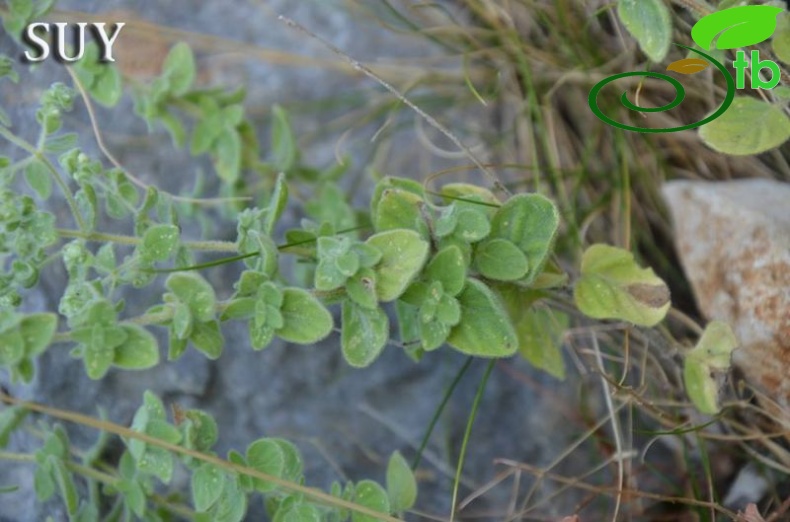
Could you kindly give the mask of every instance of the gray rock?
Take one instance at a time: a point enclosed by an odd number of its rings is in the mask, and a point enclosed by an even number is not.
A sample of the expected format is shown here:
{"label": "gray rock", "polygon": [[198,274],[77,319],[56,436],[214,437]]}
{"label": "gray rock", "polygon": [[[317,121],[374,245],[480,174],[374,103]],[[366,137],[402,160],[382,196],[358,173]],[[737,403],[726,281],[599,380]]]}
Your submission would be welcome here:
{"label": "gray rock", "polygon": [[[283,436],[296,442],[305,455],[307,484],[326,489],[332,480],[372,478],[383,483],[387,457],[398,448],[410,459],[447,387],[465,358],[447,348],[434,352],[417,365],[392,345],[372,367],[355,371],[342,360],[337,335],[311,348],[277,343],[261,353],[250,350],[245,329],[229,323],[224,329],[226,349],[219,361],[211,362],[192,350],[177,362],[164,362],[145,373],[112,371],[100,382],[89,381],[80,361],[69,358],[67,345],[54,346],[39,360],[35,381],[29,386],[11,386],[13,394],[58,407],[95,415],[101,407],[112,421],[128,426],[146,388],[155,392],[168,404],[205,409],[217,419],[221,431],[217,451],[223,456],[231,448],[242,450],[260,436]],[[302,1],[232,2],[191,1],[188,11],[172,2],[147,0],[77,1],[58,1],[59,8],[99,12],[133,5],[134,12],[151,21],[187,31],[240,41],[236,54],[210,56],[209,47],[198,48],[202,83],[222,85],[245,83],[249,89],[247,109],[261,117],[256,120],[262,143],[266,142],[269,106],[276,102],[292,109],[298,136],[302,137],[308,163],[319,166],[333,163],[335,148],[348,127],[331,127],[339,111],[302,109],[307,102],[341,97],[355,89],[368,89],[344,111],[366,110],[369,99],[382,93],[369,79],[324,67],[277,64],[261,60],[259,51],[282,50],[311,57],[314,64],[343,63],[332,53],[276,21],[275,13],[290,16],[360,60],[376,62],[383,57],[427,57],[443,52],[421,39],[384,30],[367,18],[352,14],[335,1]],[[565,425],[548,399],[503,371],[493,372],[471,442],[464,475],[466,486],[480,486],[496,474],[492,459],[500,457],[544,466],[566,444],[574,427]],[[160,129],[148,137],[145,124],[134,115],[128,96],[112,110],[97,108],[105,140],[125,167],[147,182],[174,192],[192,185],[196,162],[184,151],[172,151],[169,136]],[[421,467],[419,507],[433,514],[448,514],[454,468],[469,409],[485,362],[478,361],[463,382],[437,430]],[[32,489],[33,467],[0,461],[0,485],[17,484],[20,491],[0,497],[0,520],[39,522],[50,515],[56,520],[66,520],[61,502],[38,503]],[[70,81],[60,65],[46,62],[35,73],[23,72],[24,92],[6,83],[0,87],[0,102],[13,116],[15,131],[35,140],[35,111],[38,95],[53,81]],[[386,174],[419,176],[458,163],[432,154],[410,133],[394,136],[394,155],[378,168]],[[340,150],[349,152],[355,163],[349,178],[363,178],[381,121],[354,129]],[[25,300],[29,310],[55,310],[66,279],[61,263],[53,263],[43,275],[42,285]],[[74,113],[66,118],[64,127],[81,133],[80,147],[99,159],[82,105],[78,100]],[[157,286],[126,294],[126,316],[139,313],[157,301]],[[501,510],[511,493],[509,482],[474,504],[474,510]],[[219,292],[227,295],[239,271],[237,267],[213,271],[208,275]],[[556,384],[553,380],[530,369],[522,360],[504,362],[546,388]],[[13,435],[11,450],[33,452],[41,442],[23,431]],[[97,436],[92,430],[66,426],[76,446],[86,448]],[[221,239],[234,239],[234,224],[217,222],[211,235]],[[49,208],[68,224],[70,217],[62,199],[51,198]],[[128,223],[101,222],[102,231],[128,232]],[[4,34],[0,51],[16,55],[19,51]],[[249,519],[262,520],[261,502],[252,501]],[[288,227],[298,224],[298,211],[287,211]],[[161,47],[152,41],[146,52],[166,51],[172,41]],[[458,111],[441,116],[446,122],[463,116]],[[2,141],[0,153],[18,154]],[[110,19],[123,20],[121,10]],[[524,476],[522,490],[531,482]]]}

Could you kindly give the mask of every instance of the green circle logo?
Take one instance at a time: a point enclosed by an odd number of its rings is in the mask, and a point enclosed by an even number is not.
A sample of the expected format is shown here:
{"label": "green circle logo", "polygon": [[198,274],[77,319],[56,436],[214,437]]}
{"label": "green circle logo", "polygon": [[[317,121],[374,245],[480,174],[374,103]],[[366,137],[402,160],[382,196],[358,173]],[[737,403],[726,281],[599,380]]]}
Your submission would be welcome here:
{"label": "green circle logo", "polygon": [[687,125],[667,128],[644,128],[620,123],[603,113],[597,102],[598,94],[607,84],[622,78],[634,76],[641,76],[663,80],[671,84],[675,90],[675,96],[671,102],[663,106],[652,108],[639,107],[631,102],[627,96],[627,92],[623,92],[620,99],[623,106],[631,110],[644,113],[649,112],[662,112],[670,110],[681,104],[685,97],[685,89],[679,81],[672,77],[663,73],[647,72],[627,72],[608,77],[596,84],[590,92],[588,99],[588,104],[595,115],[609,125],[626,130],[645,133],[666,133],[692,129],[710,122],[722,115],[730,106],[734,100],[736,88],[734,79],[723,65],[711,56],[701,51],[679,44],[674,44],[700,55],[712,63],[725,77],[727,84],[727,94],[722,103],[716,111],[704,119]]}

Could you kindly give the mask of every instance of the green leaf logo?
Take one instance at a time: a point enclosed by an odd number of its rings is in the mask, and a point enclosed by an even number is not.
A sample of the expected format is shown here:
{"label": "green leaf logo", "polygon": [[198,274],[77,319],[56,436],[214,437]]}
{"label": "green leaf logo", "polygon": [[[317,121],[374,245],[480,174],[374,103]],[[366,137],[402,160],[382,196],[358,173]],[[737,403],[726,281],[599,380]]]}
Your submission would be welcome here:
{"label": "green leaf logo", "polygon": [[777,26],[777,16],[783,9],[767,5],[748,5],[731,8],[708,15],[698,21],[693,27],[691,33],[692,38],[703,50],[711,50],[715,39],[715,49],[730,49],[757,44],[766,40],[771,37]]}

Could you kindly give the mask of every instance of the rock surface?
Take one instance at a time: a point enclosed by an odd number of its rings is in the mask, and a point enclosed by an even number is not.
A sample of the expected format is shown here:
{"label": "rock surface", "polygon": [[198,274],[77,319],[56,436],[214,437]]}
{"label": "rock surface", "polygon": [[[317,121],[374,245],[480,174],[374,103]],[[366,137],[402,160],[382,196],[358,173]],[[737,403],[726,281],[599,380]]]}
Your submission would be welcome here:
{"label": "rock surface", "polygon": [[786,422],[790,422],[790,339],[790,184],[764,179],[750,179],[715,183],[681,181],[669,182],[664,189],[664,196],[671,210],[675,226],[677,247],[685,272],[691,283],[700,309],[707,318],[726,321],[732,326],[742,346],[733,353],[733,361],[743,372],[750,383],[768,394],[783,408]]}
{"label": "rock surface", "polygon": [[[111,371],[101,382],[88,380],[81,362],[70,358],[67,345],[54,346],[38,362],[34,383],[9,387],[15,396],[96,416],[99,407],[115,422],[128,426],[146,388],[155,392],[168,404],[205,409],[216,418],[220,427],[219,455],[264,436],[280,436],[294,441],[303,452],[308,485],[325,488],[334,480],[384,479],[387,457],[398,449],[410,460],[445,390],[466,358],[446,348],[432,353],[417,366],[393,345],[367,370],[353,370],[343,361],[337,336],[311,348],[277,343],[261,353],[250,350],[245,328],[225,327],[226,351],[219,360],[212,363],[191,349],[177,362],[165,362],[146,372]],[[238,52],[211,52],[210,48],[197,48],[201,75],[217,85],[248,85],[247,109],[255,116],[262,143],[267,140],[269,107],[276,102],[289,109],[309,163],[318,166],[333,164],[336,152],[349,153],[355,162],[349,176],[361,178],[369,167],[391,175],[421,176],[456,163],[437,157],[418,142],[414,134],[395,136],[394,154],[371,154],[377,145],[371,141],[385,120],[360,124],[346,116],[367,113],[369,99],[382,96],[370,80],[329,67],[343,60],[277,21],[277,13],[291,17],[360,60],[381,64],[382,58],[407,60],[435,56],[438,50],[423,40],[385,30],[370,18],[355,15],[340,0],[241,2],[191,1],[189,8],[163,0],[62,0],[58,7],[94,13],[128,10],[149,21],[196,35],[209,35],[239,42]],[[491,462],[500,457],[542,466],[560,453],[578,426],[563,421],[546,390],[555,388],[558,382],[529,368],[522,360],[502,362],[488,384],[473,435],[464,471],[464,495],[500,472]],[[197,162],[184,151],[174,151],[162,128],[149,135],[143,122],[134,115],[128,93],[118,108],[97,108],[105,140],[124,166],[148,182],[174,192],[192,187]],[[420,470],[419,508],[443,516],[449,512],[454,468],[467,417],[485,363],[479,360],[462,382],[435,433]],[[0,496],[0,522],[38,522],[51,515],[56,521],[68,519],[58,498],[43,504],[33,494],[33,466],[0,462],[0,486],[18,485],[18,491]],[[51,61],[32,73],[21,69],[23,90],[7,82],[0,87],[0,104],[9,111],[17,132],[34,140],[37,97],[54,81],[70,82],[62,66]],[[62,263],[52,263],[37,291],[26,297],[26,308],[34,310],[56,310],[65,279]],[[162,53],[174,42],[153,40],[135,51],[151,58],[126,65],[128,73],[142,77],[154,73]],[[99,159],[82,104],[78,102],[63,126],[81,133],[80,148]],[[511,483],[505,483],[471,508],[500,510],[511,494]],[[238,275],[238,266],[206,273],[224,298]],[[143,311],[158,298],[152,291],[125,294],[129,316]],[[13,434],[10,451],[31,452],[40,446],[40,440],[18,431]],[[66,425],[76,447],[86,448],[95,440],[96,431]],[[280,63],[266,58],[283,50],[310,58],[309,63]],[[212,237],[234,240],[234,224],[217,224]],[[16,56],[18,49],[5,34],[0,33],[0,51]],[[52,211],[69,220],[63,201],[53,197],[48,202]],[[253,501],[249,520],[264,520],[260,500]],[[512,377],[523,373],[540,386],[535,390]],[[301,216],[289,210],[284,216],[287,226],[295,226]],[[313,108],[340,99],[343,110]],[[101,228],[123,232],[119,223],[101,222]],[[0,154],[17,154],[5,141],[1,141]],[[455,116],[433,112],[445,122]],[[346,102],[350,92],[358,93],[360,98]],[[8,384],[5,373],[0,370],[0,384]],[[175,485],[188,492],[188,483]],[[164,335],[159,344],[166,353]],[[525,476],[521,488],[530,487]]]}

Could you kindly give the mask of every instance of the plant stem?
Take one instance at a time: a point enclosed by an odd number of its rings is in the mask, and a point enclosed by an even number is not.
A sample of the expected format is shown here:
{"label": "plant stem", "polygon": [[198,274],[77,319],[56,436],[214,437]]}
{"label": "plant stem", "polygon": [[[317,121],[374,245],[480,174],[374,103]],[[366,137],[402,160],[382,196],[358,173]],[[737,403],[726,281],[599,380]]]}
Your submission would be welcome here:
{"label": "plant stem", "polygon": [[487,366],[483,377],[480,382],[473,402],[472,407],[467,423],[458,462],[453,488],[453,492],[451,506],[450,522],[454,522],[455,510],[463,465],[465,458],[468,442],[471,436],[471,432],[476,416],[487,382],[497,359],[492,359]]}
{"label": "plant stem", "polygon": [[464,364],[458,372],[450,385],[446,391],[442,401],[434,413],[427,430],[423,438],[419,449],[411,466],[412,470],[416,470],[421,460],[424,451],[427,445],[431,435],[440,417],[459,382],[470,366],[475,357],[469,356]]}
{"label": "plant stem", "polygon": [[[118,244],[135,246],[139,245],[142,241],[140,237],[113,234],[98,232],[84,232],[73,230],[60,228],[55,230],[61,237],[68,238],[76,238],[88,241],[105,242],[110,242]],[[236,242],[209,240],[205,241],[183,241],[183,245],[193,250],[220,252],[238,252]]]}
{"label": "plant stem", "polygon": [[52,175],[55,181],[61,189],[66,199],[73,216],[78,225],[81,230],[87,230],[87,225],[79,211],[73,195],[65,182],[47,157],[40,151],[24,140],[14,135],[11,131],[0,125],[0,135],[13,144],[21,148],[39,160],[45,165]]}
{"label": "plant stem", "polygon": [[228,471],[270,482],[285,491],[299,493],[316,502],[335,507],[344,508],[361,515],[365,515],[374,520],[379,520],[383,522],[402,522],[402,520],[368,507],[335,497],[322,491],[266,473],[261,472],[256,469],[230,462],[213,455],[186,448],[108,421],[99,420],[76,412],[49,407],[41,404],[17,399],[8,395],[0,389],[0,401],[12,405],[17,405],[26,409],[65,421],[100,430],[122,437],[141,441],[149,445],[161,448],[182,456],[188,456],[200,461],[209,463]]}

